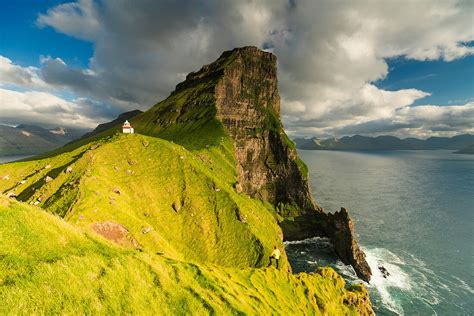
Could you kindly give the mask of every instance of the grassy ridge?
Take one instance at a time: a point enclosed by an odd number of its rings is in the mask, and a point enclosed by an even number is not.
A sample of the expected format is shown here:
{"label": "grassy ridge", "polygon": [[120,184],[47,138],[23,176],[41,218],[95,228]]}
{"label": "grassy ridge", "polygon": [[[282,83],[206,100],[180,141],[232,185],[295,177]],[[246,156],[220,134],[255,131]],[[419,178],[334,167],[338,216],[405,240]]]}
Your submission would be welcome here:
{"label": "grassy ridge", "polygon": [[[181,260],[216,263],[225,266],[237,266],[241,267],[266,265],[273,245],[278,244],[282,247],[279,228],[269,207],[262,202],[234,192],[232,187],[236,177],[234,168],[230,168],[228,158],[224,153],[227,145],[223,139],[220,148],[210,148],[203,152],[190,152],[183,147],[161,139],[135,134],[131,135],[118,135],[82,146],[71,152],[42,160],[12,163],[0,166],[0,176],[8,173],[9,179],[0,181],[0,189],[6,193],[15,192],[20,200],[29,203],[35,203],[51,212],[66,218],[77,226],[89,227],[96,222],[112,221],[124,225],[138,241],[142,247]],[[145,234],[141,233],[146,229],[150,231]]]}
{"label": "grassy ridge", "polygon": [[262,269],[242,268],[224,268],[210,264],[187,263],[149,252],[126,249],[114,246],[93,233],[87,232],[37,208],[0,197],[0,258],[0,314],[81,314],[85,313],[104,314],[129,313],[140,314],[242,314],[274,314],[284,313],[317,315],[324,314],[334,315],[368,313],[367,294],[363,288],[344,289],[344,281],[330,269],[322,269],[318,273],[293,275],[270,268]]}

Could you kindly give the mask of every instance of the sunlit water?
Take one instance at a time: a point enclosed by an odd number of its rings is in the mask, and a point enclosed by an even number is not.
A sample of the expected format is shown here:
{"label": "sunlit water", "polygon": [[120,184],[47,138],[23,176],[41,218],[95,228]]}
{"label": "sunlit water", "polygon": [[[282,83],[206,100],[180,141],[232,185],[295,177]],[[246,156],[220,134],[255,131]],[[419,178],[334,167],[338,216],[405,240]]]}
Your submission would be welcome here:
{"label": "sunlit water", "polygon": [[[368,286],[375,311],[380,315],[404,314],[409,315],[474,315],[474,156],[453,154],[449,151],[394,151],[371,153],[337,152],[333,151],[300,151],[300,155],[309,167],[313,194],[320,205],[327,211],[333,212],[343,206],[347,208],[352,216],[360,245],[366,252],[368,262],[374,274]],[[326,239],[316,238],[300,242],[287,243],[287,249],[294,271],[312,271],[319,266],[332,265],[349,282],[359,282],[351,268],[342,264],[335,256],[331,246]],[[382,264],[390,274],[389,278],[384,278],[378,268]]]}

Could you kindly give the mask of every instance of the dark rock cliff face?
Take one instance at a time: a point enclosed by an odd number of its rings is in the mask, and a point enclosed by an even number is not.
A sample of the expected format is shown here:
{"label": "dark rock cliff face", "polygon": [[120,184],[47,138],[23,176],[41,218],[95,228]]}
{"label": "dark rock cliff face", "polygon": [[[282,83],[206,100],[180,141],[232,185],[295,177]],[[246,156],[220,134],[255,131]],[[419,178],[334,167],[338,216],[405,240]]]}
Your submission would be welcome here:
{"label": "dark rock cliff face", "polygon": [[164,129],[169,128],[176,124],[192,124],[198,126],[205,126],[211,116],[222,124],[225,130],[234,139],[238,181],[235,190],[272,203],[284,220],[280,223],[286,240],[302,239],[317,236],[329,237],[333,241],[336,252],[346,264],[352,264],[360,277],[366,281],[370,280],[370,269],[354,238],[353,226],[347,213],[331,215],[324,212],[313,200],[307,179],[307,167],[298,157],[294,143],[287,138],[280,120],[280,100],[278,89],[276,57],[255,47],[244,47],[225,52],[213,63],[206,65],[198,71],[189,74],[184,82],[180,83],[170,97],[176,99],[172,104],[156,108],[153,123],[160,125]]}
{"label": "dark rock cliff face", "polygon": [[280,100],[277,81],[276,58],[273,54],[262,51],[254,47],[248,47],[234,51],[231,63],[224,69],[222,78],[215,87],[217,115],[235,141],[235,153],[237,160],[237,169],[239,180],[237,190],[268,201],[277,206],[284,215],[298,215],[301,211],[307,213],[320,208],[316,208],[311,196],[306,175],[298,168],[304,164],[298,158],[292,143],[286,136],[279,118],[280,108]]}
{"label": "dark rock cliff face", "polygon": [[341,207],[341,210],[333,214],[329,213],[327,217],[328,221],[327,220],[326,232],[328,236],[333,242],[336,253],[345,264],[351,264],[359,277],[367,281],[370,281],[371,270],[365,258],[365,253],[360,249],[356,240],[355,239],[355,234],[353,224],[346,209]]}

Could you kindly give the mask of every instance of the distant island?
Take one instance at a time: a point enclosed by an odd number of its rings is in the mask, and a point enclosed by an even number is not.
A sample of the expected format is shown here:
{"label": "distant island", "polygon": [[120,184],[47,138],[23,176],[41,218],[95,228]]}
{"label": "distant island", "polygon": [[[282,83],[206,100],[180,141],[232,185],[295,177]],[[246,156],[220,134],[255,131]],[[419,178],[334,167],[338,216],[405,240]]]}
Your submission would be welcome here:
{"label": "distant island", "polygon": [[455,152],[453,153],[460,154],[474,154],[474,144],[471,145],[466,147]]}
{"label": "distant island", "polygon": [[352,136],[346,136],[341,138],[319,139],[315,137],[309,138],[295,138],[294,141],[298,149],[311,150],[328,150],[351,151],[366,151],[389,150],[434,150],[439,149],[454,150],[458,153],[474,153],[474,135],[466,134],[450,137],[431,137],[425,140],[414,138],[401,139],[394,136],[386,136],[370,137],[358,135]]}

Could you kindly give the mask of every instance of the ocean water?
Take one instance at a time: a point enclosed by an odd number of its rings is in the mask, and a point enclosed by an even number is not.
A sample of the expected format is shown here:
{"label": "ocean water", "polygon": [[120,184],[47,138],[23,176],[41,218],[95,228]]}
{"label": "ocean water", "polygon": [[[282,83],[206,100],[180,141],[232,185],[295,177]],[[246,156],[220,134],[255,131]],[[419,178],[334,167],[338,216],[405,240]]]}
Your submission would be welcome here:
{"label": "ocean water", "polygon": [[22,159],[33,156],[31,155],[12,155],[8,156],[0,156],[0,164],[14,161]]}
{"label": "ocean water", "polygon": [[[455,154],[449,151],[432,151],[391,151],[370,153],[323,151],[299,151],[300,156],[309,167],[312,192],[318,203],[328,212],[334,212],[342,206],[347,208],[353,219],[358,240],[365,252],[373,273],[371,283],[367,285],[377,315],[474,315],[474,156]],[[352,268],[343,264],[335,257],[331,244],[324,238],[315,238],[285,244],[294,271],[313,271],[319,266],[331,265],[349,282],[359,282]],[[379,270],[378,266],[384,266],[390,274],[386,279]]]}

